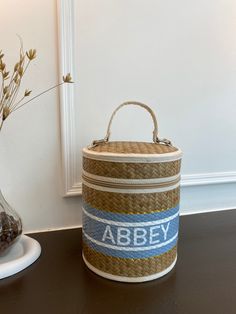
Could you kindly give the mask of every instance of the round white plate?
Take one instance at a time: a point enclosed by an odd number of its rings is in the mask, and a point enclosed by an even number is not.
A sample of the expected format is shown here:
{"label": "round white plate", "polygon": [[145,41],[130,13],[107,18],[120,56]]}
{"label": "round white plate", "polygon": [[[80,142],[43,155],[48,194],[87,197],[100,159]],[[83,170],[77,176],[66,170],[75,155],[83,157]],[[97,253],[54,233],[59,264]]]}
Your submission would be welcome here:
{"label": "round white plate", "polygon": [[9,249],[6,254],[0,257],[0,279],[10,276],[19,272],[31,265],[35,261],[37,260],[41,253],[41,246],[36,240],[25,235],[22,235],[18,241]]}

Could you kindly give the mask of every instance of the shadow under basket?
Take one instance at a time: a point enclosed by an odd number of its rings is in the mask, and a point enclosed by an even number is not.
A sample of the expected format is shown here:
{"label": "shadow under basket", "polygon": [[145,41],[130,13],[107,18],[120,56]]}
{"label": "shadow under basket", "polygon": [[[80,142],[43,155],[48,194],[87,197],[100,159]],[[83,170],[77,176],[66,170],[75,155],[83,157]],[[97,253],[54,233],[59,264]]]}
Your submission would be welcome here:
{"label": "shadow under basket", "polygon": [[[146,105],[138,102],[127,102],[120,105],[113,113],[108,126],[106,137],[102,140],[94,141],[92,145],[83,149],[83,259],[88,268],[100,276],[113,280],[125,282],[143,282],[158,278],[168,273],[175,265],[177,258],[177,248],[179,221],[180,179],[180,170],[182,153],[180,149],[173,146],[169,140],[158,138],[156,117],[152,110]],[[137,105],[145,109],[151,114],[154,124],[153,143],[141,142],[115,142],[109,141],[111,124],[116,113],[122,106]]]}

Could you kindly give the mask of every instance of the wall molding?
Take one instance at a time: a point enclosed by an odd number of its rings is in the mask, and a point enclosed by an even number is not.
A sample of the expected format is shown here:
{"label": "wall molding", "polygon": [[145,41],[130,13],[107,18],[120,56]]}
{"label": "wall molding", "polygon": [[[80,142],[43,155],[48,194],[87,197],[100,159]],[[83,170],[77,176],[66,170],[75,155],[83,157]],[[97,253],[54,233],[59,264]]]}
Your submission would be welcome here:
{"label": "wall molding", "polygon": [[[61,152],[63,180],[63,196],[71,196],[80,195],[82,192],[82,185],[79,181],[76,170],[77,164],[76,165],[77,156],[75,148],[77,144],[77,135],[75,103],[75,88],[73,83],[69,86],[63,86],[60,90],[60,111],[61,133]],[[57,0],[58,22],[58,32],[59,54],[59,66],[60,76],[69,72],[71,73],[72,77],[75,77],[75,60],[74,56],[75,52],[75,4],[74,0]]]}
{"label": "wall molding", "polygon": [[[74,83],[68,88],[63,86],[60,90],[60,108],[61,130],[61,146],[62,164],[63,180],[64,184],[63,191],[64,196],[74,196],[81,195],[82,191],[82,185],[81,180],[76,169],[79,165],[75,162],[78,158],[75,148],[77,144],[77,138],[78,128],[76,124],[75,97]],[[75,68],[75,60],[74,56],[75,52],[75,0],[57,0],[58,15],[59,55],[59,61],[60,75],[70,72],[74,78]],[[236,183],[236,172],[215,172],[213,173],[202,173],[182,175],[181,187],[185,188],[209,185],[223,184]]]}

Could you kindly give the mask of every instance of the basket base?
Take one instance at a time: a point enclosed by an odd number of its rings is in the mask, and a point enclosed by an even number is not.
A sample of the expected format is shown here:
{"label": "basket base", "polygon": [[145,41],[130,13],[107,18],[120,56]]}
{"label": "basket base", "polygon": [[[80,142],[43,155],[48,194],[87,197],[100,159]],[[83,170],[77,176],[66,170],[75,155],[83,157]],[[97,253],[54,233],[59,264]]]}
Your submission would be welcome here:
{"label": "basket base", "polygon": [[96,268],[87,261],[83,253],[82,255],[83,259],[87,267],[92,271],[98,275],[107,279],[121,282],[134,283],[139,283],[149,281],[160,278],[168,273],[173,269],[175,265],[177,260],[177,255],[174,261],[169,267],[162,271],[152,275],[139,277],[129,277],[113,275],[102,271]]}

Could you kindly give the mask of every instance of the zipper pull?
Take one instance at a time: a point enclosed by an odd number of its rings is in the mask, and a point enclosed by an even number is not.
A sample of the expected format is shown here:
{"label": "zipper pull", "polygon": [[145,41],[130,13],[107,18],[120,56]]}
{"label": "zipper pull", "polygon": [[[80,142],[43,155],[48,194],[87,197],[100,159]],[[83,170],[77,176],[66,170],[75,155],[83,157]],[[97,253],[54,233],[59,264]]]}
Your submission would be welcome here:
{"label": "zipper pull", "polygon": [[156,143],[161,144],[163,144],[167,146],[172,146],[172,145],[171,141],[165,138],[161,139],[157,137],[156,139]]}
{"label": "zipper pull", "polygon": [[100,144],[109,142],[107,141],[109,140],[105,137],[104,139],[96,140],[93,141],[91,145],[88,146],[88,149],[98,146]]}

